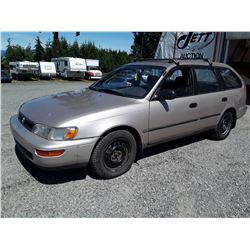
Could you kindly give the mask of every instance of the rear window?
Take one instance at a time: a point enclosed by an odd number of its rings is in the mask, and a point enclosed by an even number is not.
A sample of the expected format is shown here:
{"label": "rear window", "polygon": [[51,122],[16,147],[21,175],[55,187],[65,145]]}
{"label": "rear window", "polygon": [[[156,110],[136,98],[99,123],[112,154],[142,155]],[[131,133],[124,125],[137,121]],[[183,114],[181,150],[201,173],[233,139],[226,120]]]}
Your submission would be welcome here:
{"label": "rear window", "polygon": [[196,75],[197,85],[198,94],[202,94],[215,92],[218,91],[223,90],[223,86],[218,82],[215,72],[210,68],[197,68],[195,69],[194,70]]}
{"label": "rear window", "polygon": [[226,89],[242,88],[242,84],[240,80],[235,73],[231,70],[227,68],[216,68],[217,73],[219,74],[223,81]]}

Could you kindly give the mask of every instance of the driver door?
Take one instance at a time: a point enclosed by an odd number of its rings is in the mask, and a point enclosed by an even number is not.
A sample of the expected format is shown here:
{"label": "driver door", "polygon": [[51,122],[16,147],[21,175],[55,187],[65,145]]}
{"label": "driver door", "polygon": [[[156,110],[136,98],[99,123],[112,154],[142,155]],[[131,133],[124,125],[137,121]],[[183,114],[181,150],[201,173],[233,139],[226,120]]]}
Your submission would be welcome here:
{"label": "driver door", "polygon": [[159,87],[161,89],[167,89],[174,90],[176,94],[176,98],[172,100],[154,100],[150,101],[149,122],[149,128],[148,132],[149,138],[149,144],[153,144],[162,142],[185,136],[191,134],[198,129],[199,112],[198,111],[198,97],[194,95],[194,91],[193,82],[192,72],[190,67],[180,67],[174,69],[170,72],[168,74],[163,82]]}

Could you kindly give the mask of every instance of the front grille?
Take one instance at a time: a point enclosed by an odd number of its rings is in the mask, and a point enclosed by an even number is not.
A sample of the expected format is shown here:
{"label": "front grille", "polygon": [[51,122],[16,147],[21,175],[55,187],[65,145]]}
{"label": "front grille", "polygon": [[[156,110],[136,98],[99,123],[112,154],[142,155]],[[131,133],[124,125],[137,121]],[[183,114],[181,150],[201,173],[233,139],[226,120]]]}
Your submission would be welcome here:
{"label": "front grille", "polygon": [[27,158],[32,159],[33,159],[33,157],[32,153],[31,153],[26,149],[18,142],[15,140],[16,144],[19,149]]}
{"label": "front grille", "polygon": [[35,123],[30,120],[24,116],[24,115],[19,112],[18,118],[19,120],[22,124],[27,130],[31,131],[35,124]]}

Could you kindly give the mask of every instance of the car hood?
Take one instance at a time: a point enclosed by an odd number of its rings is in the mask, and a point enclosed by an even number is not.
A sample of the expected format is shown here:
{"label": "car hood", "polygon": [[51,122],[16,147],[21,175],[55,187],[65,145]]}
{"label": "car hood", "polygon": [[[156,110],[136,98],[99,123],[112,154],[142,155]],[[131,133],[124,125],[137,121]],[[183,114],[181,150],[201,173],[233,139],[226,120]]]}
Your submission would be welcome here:
{"label": "car hood", "polygon": [[105,93],[95,91],[88,89],[75,91],[65,92],[37,98],[24,103],[20,108],[20,113],[33,122],[55,127],[60,126],[73,120],[79,118],[83,116],[85,121],[96,120],[106,118],[113,116],[120,115],[124,112],[127,112],[127,107],[131,105],[136,104],[137,100],[135,99],[123,97]]}

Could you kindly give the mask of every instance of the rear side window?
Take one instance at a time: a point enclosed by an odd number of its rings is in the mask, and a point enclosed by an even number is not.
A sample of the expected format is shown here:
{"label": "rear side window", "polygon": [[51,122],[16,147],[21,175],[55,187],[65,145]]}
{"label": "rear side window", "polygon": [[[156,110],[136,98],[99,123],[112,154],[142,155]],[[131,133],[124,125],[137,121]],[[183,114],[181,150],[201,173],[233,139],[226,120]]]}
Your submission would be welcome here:
{"label": "rear side window", "polygon": [[226,89],[242,88],[242,84],[240,80],[234,72],[227,68],[216,68],[216,72],[220,75],[224,83]]}
{"label": "rear side window", "polygon": [[194,71],[195,71],[197,86],[197,90],[198,94],[202,94],[215,92],[223,90],[223,86],[221,85],[217,79],[215,72],[210,68],[195,68]]}

